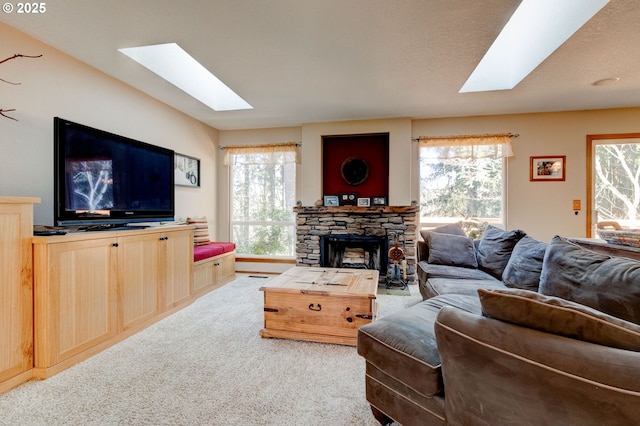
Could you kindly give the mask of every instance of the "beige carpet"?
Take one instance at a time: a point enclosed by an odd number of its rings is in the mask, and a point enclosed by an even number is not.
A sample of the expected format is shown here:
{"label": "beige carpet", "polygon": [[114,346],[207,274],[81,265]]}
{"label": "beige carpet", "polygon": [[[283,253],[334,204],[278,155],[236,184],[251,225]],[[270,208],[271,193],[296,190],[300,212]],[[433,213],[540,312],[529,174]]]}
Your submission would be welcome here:
{"label": "beige carpet", "polygon": [[[376,425],[364,396],[364,361],[353,347],[307,342],[260,338],[258,333],[263,324],[262,309],[262,293],[258,289],[267,280],[243,275],[233,282],[199,299],[183,310],[97,355],[44,381],[34,380],[0,396],[0,425],[333,425]],[[411,296],[378,295],[379,315],[383,316],[421,301],[416,286],[411,286]]]}

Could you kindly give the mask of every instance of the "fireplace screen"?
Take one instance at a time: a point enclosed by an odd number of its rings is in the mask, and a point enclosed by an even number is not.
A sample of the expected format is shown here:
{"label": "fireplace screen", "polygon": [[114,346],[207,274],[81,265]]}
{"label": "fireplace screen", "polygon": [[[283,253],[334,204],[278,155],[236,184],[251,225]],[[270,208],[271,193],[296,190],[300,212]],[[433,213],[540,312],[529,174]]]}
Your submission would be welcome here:
{"label": "fireplace screen", "polygon": [[386,237],[374,236],[348,235],[335,235],[321,236],[321,266],[339,268],[348,268],[375,269],[379,271],[381,276],[386,276],[388,265],[388,243]]}

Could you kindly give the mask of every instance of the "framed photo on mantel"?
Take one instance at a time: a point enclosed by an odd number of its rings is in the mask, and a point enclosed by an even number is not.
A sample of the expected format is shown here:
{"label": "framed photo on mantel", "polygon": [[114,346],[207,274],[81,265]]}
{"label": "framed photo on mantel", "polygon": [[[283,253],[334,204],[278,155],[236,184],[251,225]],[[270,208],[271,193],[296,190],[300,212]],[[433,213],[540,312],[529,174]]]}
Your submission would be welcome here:
{"label": "framed photo on mantel", "polygon": [[371,205],[376,206],[386,206],[387,204],[387,198],[384,196],[375,196],[371,198]]}
{"label": "framed photo on mantel", "polygon": [[339,200],[338,196],[330,195],[325,195],[324,198],[324,206],[329,207],[335,206],[339,206]]}

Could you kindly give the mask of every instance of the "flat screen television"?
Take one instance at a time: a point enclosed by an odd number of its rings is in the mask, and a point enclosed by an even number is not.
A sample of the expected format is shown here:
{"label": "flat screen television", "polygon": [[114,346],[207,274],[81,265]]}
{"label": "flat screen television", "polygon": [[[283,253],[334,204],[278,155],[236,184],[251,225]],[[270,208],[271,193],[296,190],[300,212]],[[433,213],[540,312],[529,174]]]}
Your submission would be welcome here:
{"label": "flat screen television", "polygon": [[89,228],[104,229],[124,226],[132,223],[166,221],[172,221],[175,215],[174,194],[174,151],[55,117],[54,123],[54,219],[57,226],[85,226]]}

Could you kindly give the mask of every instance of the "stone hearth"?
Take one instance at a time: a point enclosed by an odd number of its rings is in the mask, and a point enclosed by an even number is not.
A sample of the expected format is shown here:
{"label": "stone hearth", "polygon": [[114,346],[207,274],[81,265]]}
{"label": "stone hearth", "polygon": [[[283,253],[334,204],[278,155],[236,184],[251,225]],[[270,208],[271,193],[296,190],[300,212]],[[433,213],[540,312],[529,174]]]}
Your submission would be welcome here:
{"label": "stone hearth", "polygon": [[[321,237],[331,235],[377,236],[387,237],[387,245],[390,249],[394,245],[396,235],[399,240],[399,246],[404,249],[405,258],[407,265],[407,283],[416,284],[416,240],[419,206],[381,206],[371,207],[339,206],[335,207],[315,206],[308,207],[298,206],[293,209],[297,215],[296,226],[297,241],[296,248],[297,266],[321,267]],[[384,271],[391,270],[392,261],[388,260],[387,268],[380,268]]]}

